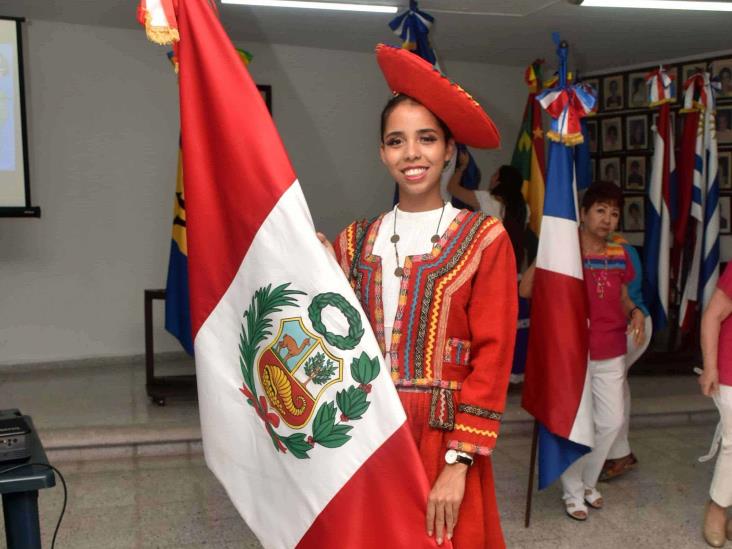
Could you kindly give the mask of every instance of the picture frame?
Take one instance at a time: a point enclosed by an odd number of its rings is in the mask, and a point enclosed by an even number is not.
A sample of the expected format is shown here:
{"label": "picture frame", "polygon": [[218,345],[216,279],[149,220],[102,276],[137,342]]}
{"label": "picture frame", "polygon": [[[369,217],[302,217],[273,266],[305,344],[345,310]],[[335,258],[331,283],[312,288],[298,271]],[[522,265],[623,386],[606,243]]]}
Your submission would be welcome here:
{"label": "picture frame", "polygon": [[720,190],[732,190],[732,151],[720,151],[718,155],[718,178]]}
{"label": "picture frame", "polygon": [[623,150],[623,142],[622,121],[622,117],[612,117],[610,118],[605,118],[601,120],[601,146],[603,153],[608,152],[617,152]]}
{"label": "picture frame", "polygon": [[696,72],[705,72],[707,69],[707,63],[703,61],[699,61],[682,65],[681,69],[682,73],[682,77],[681,88],[683,88],[683,83],[691,76]]}
{"label": "picture frame", "polygon": [[645,192],[647,181],[647,156],[627,156],[625,159],[624,186],[625,190],[636,192]]}
{"label": "picture frame", "polygon": [[271,116],[273,114],[272,107],[272,85],[263,85],[257,84],[257,89],[259,90],[260,94],[266,105]]}
{"label": "picture frame", "polygon": [[712,63],[712,76],[719,79],[721,89],[718,94],[717,98],[732,98],[732,58],[714,60]]}
{"label": "picture frame", "polygon": [[598,121],[595,119],[591,119],[586,122],[587,129],[588,135],[588,146],[590,153],[598,153]]}
{"label": "picture frame", "polygon": [[600,78],[589,78],[581,80],[581,84],[590,85],[594,90],[596,95],[597,101],[597,106],[601,105],[601,97]]}
{"label": "picture frame", "polygon": [[649,138],[648,117],[644,114],[627,116],[625,121],[626,129],[626,150],[646,150],[649,146]]}
{"label": "picture frame", "polygon": [[623,94],[624,90],[622,75],[614,75],[603,78],[603,85],[602,89],[603,103],[602,101],[603,111],[619,110],[625,108],[625,102]]}
{"label": "picture frame", "polygon": [[621,186],[622,177],[621,176],[621,166],[620,157],[606,157],[600,159],[599,166],[599,173],[597,174],[600,181],[606,181],[614,183],[619,187]]}
{"label": "picture frame", "polygon": [[715,123],[717,140],[718,144],[732,144],[732,106],[717,106],[715,117]]}
{"label": "picture frame", "polygon": [[628,108],[648,108],[649,103],[648,98],[648,87],[646,81],[646,76],[647,72],[643,71],[644,72],[634,72],[629,74],[627,80],[627,92],[626,96],[628,101]]}
{"label": "picture frame", "polygon": [[720,234],[725,235],[732,234],[732,196],[727,195],[719,197],[719,222]]}
{"label": "picture frame", "polygon": [[644,232],[645,226],[645,195],[626,195],[624,199],[622,221],[623,232],[632,233]]}

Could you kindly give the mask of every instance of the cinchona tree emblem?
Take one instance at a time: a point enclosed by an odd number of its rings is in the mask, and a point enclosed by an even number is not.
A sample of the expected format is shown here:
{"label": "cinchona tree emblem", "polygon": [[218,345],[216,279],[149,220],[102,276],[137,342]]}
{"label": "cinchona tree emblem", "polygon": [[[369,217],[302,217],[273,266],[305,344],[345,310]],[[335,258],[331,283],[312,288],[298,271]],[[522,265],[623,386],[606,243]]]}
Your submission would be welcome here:
{"label": "cinchona tree emblem", "polygon": [[[298,459],[309,458],[309,452],[317,445],[329,448],[341,447],[350,440],[353,427],[350,422],[361,419],[371,405],[368,396],[371,390],[371,383],[379,373],[379,357],[370,357],[364,352],[351,361],[350,376],[358,383],[337,391],[335,401],[319,402],[327,387],[343,382],[344,365],[342,359],[331,349],[352,350],[359,344],[364,332],[359,312],[341,295],[334,293],[323,293],[314,297],[308,308],[308,314],[314,333],[307,329],[300,317],[281,318],[274,338],[272,316],[287,307],[298,307],[296,296],[306,294],[290,288],[288,283],[273,288],[269,285],[256,291],[244,316],[239,345],[243,386],[239,389],[261,419],[277,451],[284,453],[288,451]],[[330,333],[321,320],[321,312],[327,306],[334,306],[348,319],[349,329],[346,335]],[[295,433],[282,434],[277,431],[282,421]],[[259,395],[257,380],[264,393]]]}

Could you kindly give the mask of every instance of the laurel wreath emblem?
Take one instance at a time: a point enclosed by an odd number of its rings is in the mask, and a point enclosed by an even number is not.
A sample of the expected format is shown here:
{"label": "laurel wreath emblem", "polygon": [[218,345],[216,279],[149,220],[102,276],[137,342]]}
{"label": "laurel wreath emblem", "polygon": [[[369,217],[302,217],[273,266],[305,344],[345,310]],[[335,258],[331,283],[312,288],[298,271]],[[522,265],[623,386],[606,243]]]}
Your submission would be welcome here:
{"label": "laurel wreath emblem", "polygon": [[[349,422],[361,419],[372,403],[368,400],[372,381],[378,376],[380,369],[378,357],[370,357],[364,352],[352,360],[350,367],[351,375],[358,384],[337,392],[335,401],[324,402],[319,407],[312,422],[312,433],[308,435],[302,432],[295,433],[285,436],[276,431],[280,417],[269,409],[265,395],[258,395],[255,383],[255,360],[261,344],[272,332],[272,314],[279,312],[285,307],[297,306],[295,295],[306,295],[300,291],[289,289],[290,284],[286,283],[274,288],[270,285],[258,289],[254,294],[248,308],[244,313],[244,323],[241,330],[239,347],[243,386],[239,389],[262,420],[276,450],[283,453],[290,452],[295,458],[308,459],[310,451],[317,445],[327,448],[335,448],[345,445],[351,438],[349,432],[354,428]],[[342,295],[334,293],[323,293],[314,297],[308,309],[309,316],[314,329],[330,344],[342,350],[349,350],[356,347],[364,334],[360,314]],[[337,307],[349,322],[348,336],[328,332],[321,319],[322,310],[329,305]]]}

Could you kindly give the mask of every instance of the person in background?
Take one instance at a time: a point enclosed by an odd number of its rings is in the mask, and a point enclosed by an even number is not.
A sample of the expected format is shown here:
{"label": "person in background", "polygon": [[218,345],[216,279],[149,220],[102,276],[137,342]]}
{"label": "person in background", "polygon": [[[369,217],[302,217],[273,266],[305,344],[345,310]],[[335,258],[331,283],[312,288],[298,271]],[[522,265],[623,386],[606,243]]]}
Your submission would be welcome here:
{"label": "person in background", "polygon": [[703,359],[703,370],[699,380],[702,393],[706,396],[713,397],[720,413],[721,421],[721,443],[709,494],[710,499],[707,505],[703,525],[703,537],[711,547],[722,547],[725,543],[725,538],[732,540],[732,521],[727,518],[727,510],[732,504],[732,319],[732,269],[727,267],[720,278],[710,301],[702,316],[701,327],[701,344]]}
{"label": "person in background", "polygon": [[621,245],[625,251],[632,264],[635,276],[627,285],[629,297],[642,312],[645,318],[644,340],[637,346],[633,337],[629,334],[627,345],[628,351],[625,357],[626,376],[623,386],[624,418],[622,427],[609,452],[600,477],[600,481],[607,481],[622,475],[632,469],[638,462],[636,456],[632,453],[628,439],[631,403],[630,390],[627,375],[630,368],[646,350],[650,342],[652,331],[652,323],[649,311],[643,302],[642,289],[643,272],[640,257],[634,246],[630,244],[618,233],[614,233],[611,237],[611,241]]}
{"label": "person in background", "polygon": [[[561,476],[565,512],[572,520],[585,521],[588,516],[588,505],[597,510],[604,506],[604,500],[596,486],[606,458],[624,423],[624,385],[626,374],[627,333],[631,335],[636,346],[644,340],[645,323],[643,313],[629,296],[627,286],[635,275],[631,261],[622,246],[610,241],[610,235],[617,230],[623,199],[622,191],[611,182],[599,182],[591,185],[584,194],[581,205],[580,245],[583,262],[583,277],[589,305],[589,346],[588,375],[592,396],[591,414],[595,428],[595,444],[591,451],[570,465]],[[536,265],[532,265],[525,274],[519,288],[521,297],[530,297]]]}
{"label": "person in background", "polygon": [[[502,165],[492,176],[487,190],[470,190],[461,186],[462,174],[467,164],[467,155],[463,153],[459,157],[455,172],[448,184],[449,193],[474,209],[501,219],[511,241],[516,261],[518,281],[526,265],[535,257],[538,244],[536,236],[527,228],[530,212],[522,193],[523,178],[519,170],[510,165]],[[530,317],[530,309],[528,300],[519,297],[519,307],[516,338],[510,382],[516,384],[523,383]]]}

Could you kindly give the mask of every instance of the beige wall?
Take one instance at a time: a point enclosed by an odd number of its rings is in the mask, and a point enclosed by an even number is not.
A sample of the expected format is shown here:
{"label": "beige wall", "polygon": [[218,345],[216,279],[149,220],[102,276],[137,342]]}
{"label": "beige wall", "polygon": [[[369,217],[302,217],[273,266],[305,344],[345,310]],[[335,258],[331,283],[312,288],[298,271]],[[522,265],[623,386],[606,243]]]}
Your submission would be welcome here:
{"label": "beige wall", "polygon": [[[178,134],[176,81],[162,48],[147,42],[140,31],[29,21],[25,46],[32,191],[34,203],[43,207],[41,220],[0,218],[0,364],[136,354],[143,352],[143,289],[165,286]],[[238,44],[255,55],[251,70],[257,82],[273,85],[275,120],[298,173],[317,226],[331,236],[354,217],[372,215],[390,206],[392,186],[377,156],[378,114],[388,94],[367,43],[364,54],[258,43]],[[504,149],[475,155],[485,175],[510,158],[526,96],[521,67],[509,68],[444,60],[443,68],[484,104],[504,135]],[[162,313],[157,308],[156,350],[178,350],[176,342],[162,330]]]}

